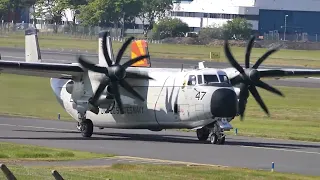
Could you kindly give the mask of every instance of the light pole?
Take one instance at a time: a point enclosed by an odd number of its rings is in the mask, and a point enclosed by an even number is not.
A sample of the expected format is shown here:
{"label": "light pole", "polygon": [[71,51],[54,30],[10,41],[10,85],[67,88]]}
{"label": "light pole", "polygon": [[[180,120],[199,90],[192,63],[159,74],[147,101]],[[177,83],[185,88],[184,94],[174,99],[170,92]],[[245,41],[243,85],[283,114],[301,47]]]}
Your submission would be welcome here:
{"label": "light pole", "polygon": [[286,39],[286,33],[287,19],[288,15],[285,15],[285,19],[284,32],[284,42]]}

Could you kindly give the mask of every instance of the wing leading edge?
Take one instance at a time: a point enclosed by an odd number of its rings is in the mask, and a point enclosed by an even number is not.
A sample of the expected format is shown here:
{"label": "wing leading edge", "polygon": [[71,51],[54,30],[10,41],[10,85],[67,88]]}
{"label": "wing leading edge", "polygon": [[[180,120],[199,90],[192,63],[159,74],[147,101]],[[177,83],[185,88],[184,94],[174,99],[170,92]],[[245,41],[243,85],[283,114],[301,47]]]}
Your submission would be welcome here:
{"label": "wing leading edge", "polygon": [[265,78],[272,77],[305,77],[316,76],[320,76],[320,69],[287,69],[283,68],[285,69],[258,69],[259,72],[261,77],[267,77]]}
{"label": "wing leading edge", "polygon": [[21,75],[34,76],[42,77],[61,78],[66,78],[70,79],[77,76],[80,76],[85,72],[82,67],[78,64],[72,64],[50,63],[41,63],[12,61],[0,61],[0,73],[4,73]]}

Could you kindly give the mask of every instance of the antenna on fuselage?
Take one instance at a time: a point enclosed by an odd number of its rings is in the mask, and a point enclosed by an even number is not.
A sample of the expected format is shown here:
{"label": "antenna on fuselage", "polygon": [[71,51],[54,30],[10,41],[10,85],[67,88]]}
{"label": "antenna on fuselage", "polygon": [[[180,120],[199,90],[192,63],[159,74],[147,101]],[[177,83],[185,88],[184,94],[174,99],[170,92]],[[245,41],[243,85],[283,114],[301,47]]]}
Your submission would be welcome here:
{"label": "antenna on fuselage", "polygon": [[198,65],[198,69],[204,69],[205,68],[204,63],[206,61],[201,61],[203,62],[199,62]]}
{"label": "antenna on fuselage", "polygon": [[183,63],[181,67],[181,73],[183,70]]}

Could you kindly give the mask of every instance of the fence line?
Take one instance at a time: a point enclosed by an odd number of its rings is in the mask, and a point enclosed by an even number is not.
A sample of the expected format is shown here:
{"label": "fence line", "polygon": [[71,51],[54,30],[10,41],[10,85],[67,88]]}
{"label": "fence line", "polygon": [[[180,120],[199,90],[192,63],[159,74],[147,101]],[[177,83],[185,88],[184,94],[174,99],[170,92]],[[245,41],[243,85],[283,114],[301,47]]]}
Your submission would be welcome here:
{"label": "fence line", "polygon": [[[120,42],[124,42],[125,38],[121,36],[121,29],[117,28],[105,28],[97,26],[89,27],[78,26],[66,25],[42,24],[38,24],[18,23],[14,27],[13,23],[8,23],[2,22],[0,26],[0,35],[24,35],[25,30],[31,27],[35,27],[39,30],[38,35],[54,36],[56,35],[61,36],[72,37],[84,39],[97,39],[100,32],[106,30],[110,31],[110,35],[113,41]],[[148,43],[157,44],[162,44],[162,40],[155,40],[151,38],[145,37],[142,29],[126,29],[125,33],[135,36],[135,39],[144,39],[148,41]]]}

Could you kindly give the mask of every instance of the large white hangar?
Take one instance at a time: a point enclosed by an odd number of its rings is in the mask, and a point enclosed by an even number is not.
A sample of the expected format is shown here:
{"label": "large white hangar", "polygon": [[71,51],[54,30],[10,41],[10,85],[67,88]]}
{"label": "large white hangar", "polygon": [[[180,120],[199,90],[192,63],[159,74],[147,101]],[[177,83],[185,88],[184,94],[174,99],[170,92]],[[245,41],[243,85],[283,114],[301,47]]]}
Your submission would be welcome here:
{"label": "large white hangar", "polygon": [[262,35],[271,31],[278,31],[282,37],[285,31],[287,34],[306,33],[309,35],[314,36],[320,33],[320,25],[319,21],[320,17],[320,0],[181,0],[179,1],[174,1],[174,6],[170,16],[181,19],[189,25],[193,31],[198,31],[202,27],[206,27],[209,25],[221,25],[236,17],[242,17],[247,19],[253,26],[253,30],[257,31],[261,35]]}

